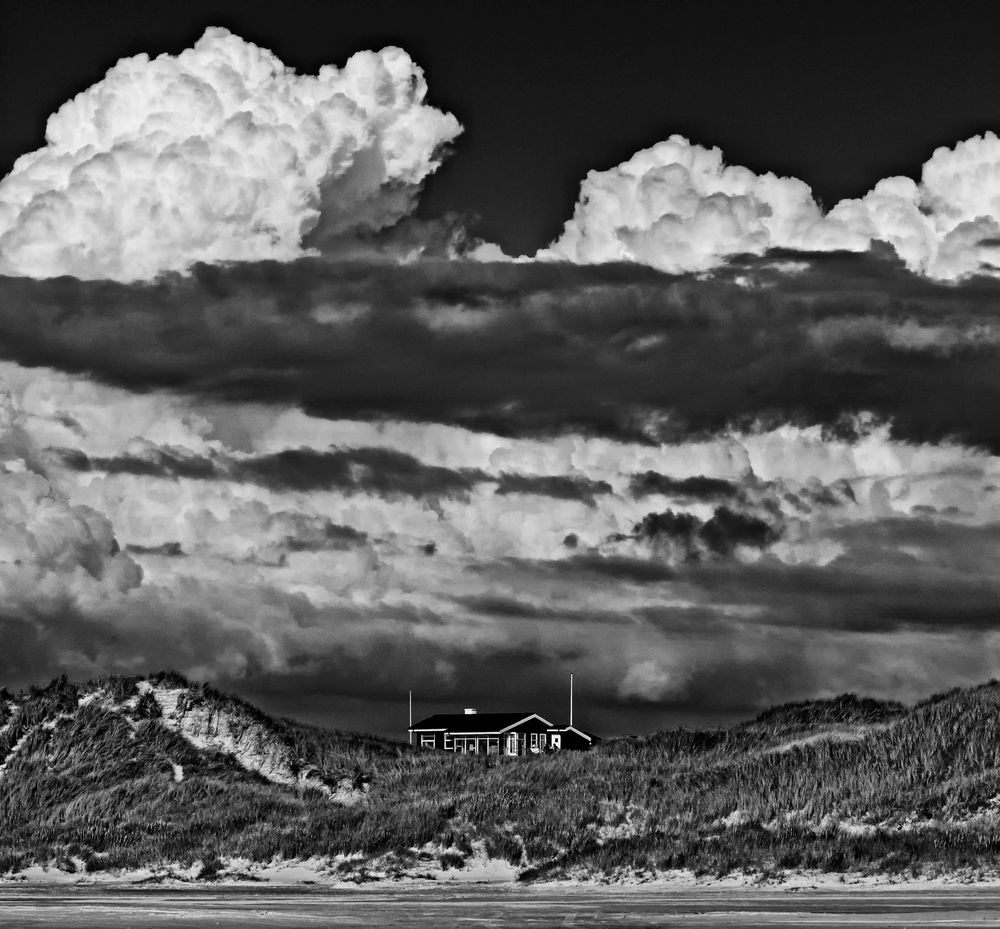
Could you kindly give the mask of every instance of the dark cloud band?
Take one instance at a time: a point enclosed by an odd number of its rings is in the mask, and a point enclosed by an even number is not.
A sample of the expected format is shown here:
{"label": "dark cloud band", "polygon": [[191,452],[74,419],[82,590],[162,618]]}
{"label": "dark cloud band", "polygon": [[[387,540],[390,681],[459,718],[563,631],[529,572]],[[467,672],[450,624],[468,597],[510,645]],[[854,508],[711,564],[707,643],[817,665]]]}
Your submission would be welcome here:
{"label": "dark cloud band", "polygon": [[710,279],[665,275],[637,265],[483,264],[472,262],[422,262],[411,265],[299,262],[197,268],[189,277],[168,276],[150,284],[0,278],[0,355],[18,362],[81,372],[134,389],[172,388],[203,396],[295,404],[330,418],[394,418],[452,423],[519,436],[569,431],[665,442],[747,423],[804,422],[849,431],[859,410],[892,420],[898,436],[920,442],[952,437],[1000,451],[1000,329],[993,320],[1000,282],[980,278],[949,286],[915,276],[881,254],[798,257],[794,274],[774,257],[737,261]]}

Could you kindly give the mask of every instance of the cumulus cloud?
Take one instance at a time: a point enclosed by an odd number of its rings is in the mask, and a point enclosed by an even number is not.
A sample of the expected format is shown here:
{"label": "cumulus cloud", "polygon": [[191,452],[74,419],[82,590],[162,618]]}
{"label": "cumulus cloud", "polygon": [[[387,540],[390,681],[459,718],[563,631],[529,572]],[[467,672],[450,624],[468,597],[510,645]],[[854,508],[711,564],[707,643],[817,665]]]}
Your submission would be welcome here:
{"label": "cumulus cloud", "polygon": [[923,166],[920,183],[906,177],[886,177],[862,198],[844,200],[824,215],[805,182],[725,164],[720,149],[702,147],[677,134],[606,171],[591,171],[582,184],[574,213],[559,238],[537,256],[587,263],[630,260],[672,272],[709,270],[740,253],[759,255],[771,249],[865,251],[876,241],[889,243],[909,269],[944,281],[997,270],[1000,230],[1000,138],[989,132],[946,148],[939,148]]}
{"label": "cumulus cloud", "polygon": [[730,254],[745,253],[760,254],[770,248],[786,246],[811,249],[865,247],[864,238],[828,228],[807,184],[798,179],[756,174],[744,167],[724,165],[722,150],[696,145],[676,134],[664,142],[636,153],[631,159],[608,171],[591,171],[583,183],[573,218],[543,256],[587,263],[628,260],[638,261],[671,272],[709,270]]}
{"label": "cumulus cloud", "polygon": [[[216,26],[181,54],[126,58],[49,118],[45,148],[23,156],[0,185],[0,270],[8,274],[137,280],[195,264],[267,259],[290,260],[316,249],[346,257],[469,256],[486,262],[506,259],[497,247],[472,240],[458,216],[421,221],[410,216],[423,183],[462,130],[455,118],[426,104],[427,87],[421,70],[401,48],[357,52],[341,69],[327,64],[315,75],[298,75],[272,54]],[[674,135],[607,170],[590,171],[563,234],[535,257],[581,263],[636,262],[672,273],[709,271],[738,255],[785,249],[795,252],[862,251],[887,242],[909,269],[936,279],[951,280],[1000,270],[1000,138],[990,132],[933,152],[918,180],[896,176],[880,180],[868,193],[823,211],[805,181],[726,164],[722,152]],[[315,308],[321,319],[336,324],[344,308]]]}
{"label": "cumulus cloud", "polygon": [[829,220],[868,237],[890,243],[909,268],[939,279],[955,279],[977,272],[993,270],[991,259],[995,259],[995,242],[1000,232],[1000,139],[992,131],[958,143],[953,148],[939,147],[923,166],[919,184],[905,177],[893,177],[881,181],[862,199],[841,201],[829,214]]}
{"label": "cumulus cloud", "polygon": [[411,211],[423,180],[438,167],[444,147],[462,131],[456,119],[423,103],[427,88],[421,69],[399,48],[357,52],[342,69],[327,64],[314,76],[296,74],[272,54],[220,28],[210,28],[193,47],[177,55],[137,56],[119,61],[100,81],[62,106],[48,121],[45,148],[21,157],[0,186],[0,269],[9,274],[133,280],[188,267],[192,262],[294,258],[310,246],[328,247],[342,239],[391,227]]}
{"label": "cumulus cloud", "polygon": [[0,564],[19,569],[26,569],[39,575],[88,576],[96,581],[109,580],[114,588],[126,589],[137,584],[140,576],[135,564],[121,555],[109,521],[99,513],[86,506],[72,506],[40,475],[25,470],[0,474],[0,519],[3,529],[0,539]]}
{"label": "cumulus cloud", "polygon": [[131,590],[140,584],[143,575],[138,565],[120,548],[111,523],[103,514],[88,506],[74,503],[41,472],[38,455],[8,394],[3,396],[0,401],[0,610],[15,615],[32,609],[82,600],[99,602]]}

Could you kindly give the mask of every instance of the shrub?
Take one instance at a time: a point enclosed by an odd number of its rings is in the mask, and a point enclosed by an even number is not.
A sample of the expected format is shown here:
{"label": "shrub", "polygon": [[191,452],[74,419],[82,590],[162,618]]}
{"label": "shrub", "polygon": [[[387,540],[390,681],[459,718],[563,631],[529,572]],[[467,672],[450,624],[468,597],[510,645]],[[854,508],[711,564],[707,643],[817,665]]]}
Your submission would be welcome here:
{"label": "shrub", "polygon": [[135,709],[135,716],[139,719],[147,720],[160,718],[162,715],[162,711],[157,701],[152,692],[148,691],[140,696]]}
{"label": "shrub", "polygon": [[85,857],[84,862],[85,870],[89,873],[93,873],[105,870],[107,867],[107,861],[105,856],[95,852],[91,852]]}
{"label": "shrub", "polygon": [[458,852],[444,851],[439,855],[439,861],[443,869],[455,868],[459,868],[465,864],[466,858],[464,854]]}
{"label": "shrub", "polygon": [[197,876],[199,880],[211,881],[216,879],[223,868],[223,863],[214,850],[208,850],[202,854],[200,869]]}

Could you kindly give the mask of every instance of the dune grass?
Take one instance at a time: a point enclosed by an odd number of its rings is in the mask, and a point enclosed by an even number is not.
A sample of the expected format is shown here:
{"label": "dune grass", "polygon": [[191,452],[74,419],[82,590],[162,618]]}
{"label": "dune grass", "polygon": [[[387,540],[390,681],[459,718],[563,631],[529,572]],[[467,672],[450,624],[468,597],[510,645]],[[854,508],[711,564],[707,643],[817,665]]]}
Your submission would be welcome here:
{"label": "dune grass", "polygon": [[[97,870],[234,857],[263,860],[355,853],[412,860],[426,842],[440,843],[455,864],[481,840],[490,854],[520,865],[528,879],[580,872],[606,874],[688,868],[698,873],[724,874],[739,869],[767,872],[789,868],[903,872],[996,867],[1000,850],[1000,734],[1000,687],[995,683],[940,695],[913,707],[853,697],[776,707],[745,723],[720,731],[675,730],[644,737],[610,739],[588,752],[513,758],[423,752],[390,741],[274,720],[238,700],[208,688],[192,688],[193,696],[266,723],[304,765],[315,767],[329,783],[347,777],[369,789],[361,805],[339,806],[319,791],[274,785],[218,753],[198,749],[162,725],[148,705],[125,713],[97,702],[78,707],[81,688],[62,679],[0,701],[0,764],[0,874],[36,862]],[[136,695],[136,678],[95,681],[120,704]],[[164,686],[189,686],[178,676],[163,675]],[[174,779],[174,764],[183,766],[183,781]]]}

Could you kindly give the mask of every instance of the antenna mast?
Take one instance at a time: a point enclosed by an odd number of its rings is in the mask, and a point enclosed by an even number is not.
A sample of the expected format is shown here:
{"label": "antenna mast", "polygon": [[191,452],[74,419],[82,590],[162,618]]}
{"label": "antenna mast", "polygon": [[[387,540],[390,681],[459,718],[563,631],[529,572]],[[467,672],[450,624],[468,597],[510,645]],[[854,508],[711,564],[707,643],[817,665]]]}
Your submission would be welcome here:
{"label": "antenna mast", "polygon": [[412,689],[409,692],[409,719],[408,740],[410,745],[412,745],[412,726],[413,722],[412,703]]}
{"label": "antenna mast", "polygon": [[570,674],[570,701],[569,724],[571,727],[573,724],[573,698],[574,680],[574,676],[572,672]]}

